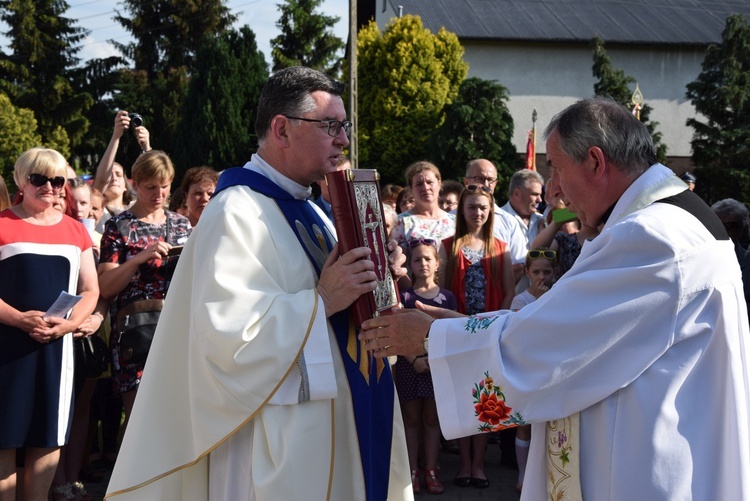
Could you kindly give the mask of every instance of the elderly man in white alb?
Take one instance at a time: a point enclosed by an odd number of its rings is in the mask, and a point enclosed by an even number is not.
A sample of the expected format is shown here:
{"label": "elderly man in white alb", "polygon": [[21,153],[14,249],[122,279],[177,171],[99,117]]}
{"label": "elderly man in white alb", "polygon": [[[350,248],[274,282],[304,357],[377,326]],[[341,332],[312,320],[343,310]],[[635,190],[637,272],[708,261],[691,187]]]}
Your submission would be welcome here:
{"label": "elderly man in white alb", "polygon": [[[377,278],[368,248],[356,248],[340,256],[334,248],[333,226],[308,198],[312,181],[322,181],[326,173],[335,171],[350,130],[341,96],[344,85],[315,70],[294,66],[272,74],[261,93],[256,122],[259,150],[244,167],[223,171],[213,197],[185,247],[160,320],[128,429],[109,486],[108,497],[117,500],[197,500],[228,501],[283,500],[396,500],[413,498],[401,415],[387,361],[370,357],[357,340],[347,309],[356,298],[375,289]],[[400,271],[405,259],[395,242],[389,243],[394,274]]]}
{"label": "elderly man in white alb", "polygon": [[552,174],[552,188],[561,192],[569,207],[589,226],[603,226],[600,235],[585,244],[576,263],[546,294],[518,312],[496,312],[475,317],[453,318],[441,310],[432,311],[438,320],[416,309],[367,321],[359,338],[378,356],[428,352],[441,426],[446,438],[493,431],[507,425],[531,423],[534,430],[521,500],[559,499],[612,500],[750,500],[750,384],[748,380],[750,335],[740,273],[729,237],[717,217],[671,170],[657,163],[653,142],[645,126],[615,101],[597,98],[577,102],[555,117],[547,129],[547,158]]}

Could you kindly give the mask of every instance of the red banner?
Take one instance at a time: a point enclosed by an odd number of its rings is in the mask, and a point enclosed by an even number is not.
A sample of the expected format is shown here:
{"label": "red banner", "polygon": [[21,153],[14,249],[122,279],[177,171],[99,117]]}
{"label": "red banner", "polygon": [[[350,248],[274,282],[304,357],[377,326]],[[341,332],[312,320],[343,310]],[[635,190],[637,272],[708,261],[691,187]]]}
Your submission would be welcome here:
{"label": "red banner", "polygon": [[527,136],[526,159],[526,169],[532,170],[536,171],[536,165],[535,142],[535,130],[527,131],[528,137]]}

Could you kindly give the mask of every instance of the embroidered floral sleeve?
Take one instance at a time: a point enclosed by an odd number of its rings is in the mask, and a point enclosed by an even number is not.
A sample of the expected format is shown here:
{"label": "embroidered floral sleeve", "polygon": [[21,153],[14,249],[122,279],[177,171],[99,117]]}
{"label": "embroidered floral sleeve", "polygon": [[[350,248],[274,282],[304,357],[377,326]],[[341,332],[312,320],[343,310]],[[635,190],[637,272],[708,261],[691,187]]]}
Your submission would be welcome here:
{"label": "embroidered floral sleeve", "polygon": [[481,432],[495,432],[503,429],[520,425],[526,424],[519,412],[512,413],[513,409],[506,404],[505,398],[501,387],[494,385],[494,379],[485,371],[485,377],[479,382],[474,385],[472,392],[475,414],[480,424],[477,429]]}

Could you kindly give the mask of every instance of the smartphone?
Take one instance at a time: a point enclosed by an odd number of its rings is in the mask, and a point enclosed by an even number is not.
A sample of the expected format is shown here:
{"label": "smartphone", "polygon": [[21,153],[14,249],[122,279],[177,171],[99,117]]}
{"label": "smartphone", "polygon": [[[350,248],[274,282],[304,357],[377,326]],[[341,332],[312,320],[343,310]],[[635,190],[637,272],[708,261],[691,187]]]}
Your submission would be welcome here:
{"label": "smartphone", "polygon": [[554,222],[558,223],[562,223],[570,221],[577,218],[577,214],[573,212],[566,208],[555,210],[553,212],[553,218]]}
{"label": "smartphone", "polygon": [[178,245],[180,246],[173,246],[169,251],[167,255],[170,256],[178,256],[180,255],[182,251],[184,246],[182,245]]}

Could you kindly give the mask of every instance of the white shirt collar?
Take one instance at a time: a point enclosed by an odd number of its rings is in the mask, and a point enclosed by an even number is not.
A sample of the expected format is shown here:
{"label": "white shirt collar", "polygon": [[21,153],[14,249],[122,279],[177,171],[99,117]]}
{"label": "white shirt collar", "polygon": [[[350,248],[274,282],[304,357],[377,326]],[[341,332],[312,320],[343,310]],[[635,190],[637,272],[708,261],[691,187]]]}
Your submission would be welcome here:
{"label": "white shirt collar", "polygon": [[311,195],[312,191],[310,187],[301,185],[295,181],[285,176],[264,160],[256,153],[251,156],[251,160],[243,167],[265,176],[291,195],[296,199],[305,200]]}

